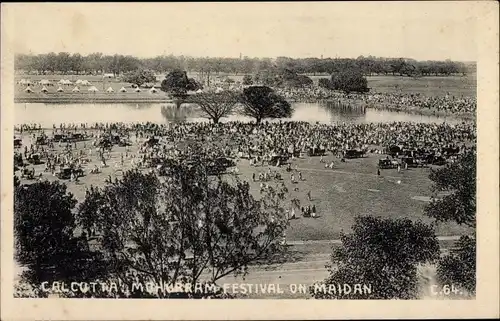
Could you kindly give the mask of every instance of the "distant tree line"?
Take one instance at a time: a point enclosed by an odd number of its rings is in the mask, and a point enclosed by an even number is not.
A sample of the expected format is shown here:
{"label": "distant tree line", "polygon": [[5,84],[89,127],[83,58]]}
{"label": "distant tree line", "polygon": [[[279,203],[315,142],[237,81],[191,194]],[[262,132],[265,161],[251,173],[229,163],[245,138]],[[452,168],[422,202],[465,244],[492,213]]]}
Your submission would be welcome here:
{"label": "distant tree line", "polygon": [[70,74],[68,73],[87,74],[111,73],[118,75],[140,69],[146,69],[161,73],[165,73],[179,69],[195,72],[206,73],[257,74],[265,72],[276,73],[276,70],[283,70],[287,69],[300,74],[331,74],[345,70],[352,69],[360,70],[363,75],[433,76],[445,76],[475,72],[475,64],[451,61],[418,61],[413,59],[399,58],[359,57],[355,59],[345,58],[303,58],[295,59],[286,57],[270,58],[205,58],[167,55],[141,59],[132,56],[118,55],[105,55],[101,53],[93,53],[85,56],[63,52],[34,55],[26,54],[19,54],[15,56],[15,70],[31,73],[36,72],[40,74],[53,73]]}

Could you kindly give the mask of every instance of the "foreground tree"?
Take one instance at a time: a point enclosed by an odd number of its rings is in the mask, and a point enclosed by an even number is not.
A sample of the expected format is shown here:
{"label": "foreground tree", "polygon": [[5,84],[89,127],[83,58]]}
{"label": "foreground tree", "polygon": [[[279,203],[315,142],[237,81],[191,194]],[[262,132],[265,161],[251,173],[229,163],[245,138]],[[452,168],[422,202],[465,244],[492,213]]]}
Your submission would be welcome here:
{"label": "foreground tree", "polygon": [[137,85],[139,87],[146,83],[155,83],[156,81],[156,77],[153,71],[149,70],[140,69],[126,73],[123,77],[123,80],[126,82]]}
{"label": "foreground tree", "polygon": [[19,185],[15,187],[14,198],[14,209],[15,253],[16,260],[22,265],[29,269],[22,274],[22,280],[37,287],[43,282],[74,280],[88,281],[97,279],[102,271],[102,265],[97,255],[89,251],[86,236],[74,237],[76,225],[72,210],[77,203],[72,194],[66,192],[66,186],[57,182],[43,181],[28,185]]}
{"label": "foreground tree", "polygon": [[467,236],[462,236],[456,244],[455,243],[456,248],[452,250],[449,254],[441,258],[437,267],[437,277],[439,282],[444,285],[448,285],[452,284],[458,288],[465,289],[470,294],[476,294],[476,241],[475,237]]}
{"label": "foreground tree", "polygon": [[224,91],[219,93],[202,93],[195,95],[190,100],[195,104],[199,106],[207,118],[211,119],[214,123],[218,123],[221,118],[227,116],[231,114],[235,106],[238,102],[238,96],[231,92],[228,91]]}
{"label": "foreground tree", "polygon": [[344,93],[358,92],[362,93],[370,91],[367,85],[367,80],[359,70],[353,69],[349,69],[341,71],[334,73],[331,77],[331,82],[334,90],[340,90],[346,92]]}
{"label": "foreground tree", "polygon": [[[85,229],[93,229],[103,252],[109,260],[110,276],[130,285],[136,280],[158,284],[195,284],[201,282],[213,283],[229,274],[246,275],[249,263],[265,263],[272,256],[284,250],[280,243],[286,220],[281,203],[285,193],[270,188],[259,202],[251,196],[249,184],[238,180],[230,181],[226,178],[208,176],[202,161],[190,165],[174,163],[169,164],[166,181],[162,182],[155,174],[144,174],[138,171],[131,171],[124,174],[123,179],[115,182],[98,191],[96,196],[85,199],[84,203],[95,202],[98,208],[96,217],[84,210],[79,211],[79,220]],[[150,295],[157,297],[171,297],[175,294],[160,290]],[[145,295],[139,291],[130,295],[140,297]],[[92,204],[82,208],[95,208]]]}
{"label": "foreground tree", "polygon": [[[320,299],[414,299],[419,295],[417,269],[417,265],[435,260],[439,257],[439,244],[432,228],[420,222],[415,223],[407,219],[390,220],[367,216],[356,218],[351,234],[342,235],[342,247],[334,249],[332,256],[332,264],[329,269],[331,275],[322,283],[313,285],[310,290],[313,296]],[[360,284],[370,286],[372,291],[355,291],[352,287],[350,293],[338,290],[338,284]],[[337,291],[329,291],[330,286],[334,287]]]}
{"label": "foreground tree", "polygon": [[426,214],[440,222],[446,222],[453,221],[461,225],[469,226],[472,230],[470,236],[462,236],[459,241],[455,244],[456,249],[449,254],[445,256],[440,260],[437,268],[438,274],[438,281],[443,284],[453,284],[461,287],[470,293],[475,295],[476,279],[476,240],[475,236],[476,218],[476,152],[475,149],[466,152],[455,162],[437,170],[431,171],[430,178],[434,183],[434,191],[447,193],[440,199],[435,198],[426,208]]}
{"label": "foreground tree", "polygon": [[247,116],[255,118],[258,125],[264,118],[286,118],[292,115],[293,110],[290,104],[281,96],[277,94],[270,88],[266,86],[250,86],[252,87],[245,88],[241,97],[241,102],[243,106],[242,113]]}
{"label": "foreground tree", "polygon": [[435,193],[441,192],[447,194],[440,198],[435,197],[432,201],[426,208],[426,214],[440,222],[454,221],[460,224],[475,228],[476,224],[476,154],[475,150],[471,150],[462,155],[456,162],[449,164],[442,168],[432,171],[429,177],[435,183],[433,188]]}

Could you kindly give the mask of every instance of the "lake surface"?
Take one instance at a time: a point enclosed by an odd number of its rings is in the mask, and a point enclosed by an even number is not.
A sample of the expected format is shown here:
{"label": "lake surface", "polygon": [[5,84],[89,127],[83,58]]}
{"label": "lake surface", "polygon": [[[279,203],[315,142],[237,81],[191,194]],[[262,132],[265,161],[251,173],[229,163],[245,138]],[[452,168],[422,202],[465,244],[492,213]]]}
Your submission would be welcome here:
{"label": "lake surface", "polygon": [[[52,124],[69,123],[121,122],[129,123],[134,122],[148,122],[161,123],[191,121],[208,121],[196,106],[185,104],[178,110],[171,104],[55,104],[33,103],[17,103],[15,107],[15,124],[30,123],[36,123],[46,127],[52,127]],[[426,123],[461,123],[460,119],[435,116],[429,116],[375,109],[357,110],[343,108],[337,104],[327,103],[293,103],[294,113],[289,120],[326,123],[348,122],[353,123],[368,123],[372,122],[381,123],[398,121]],[[239,115],[234,115],[221,119],[221,122],[232,121],[249,121],[253,119]]]}

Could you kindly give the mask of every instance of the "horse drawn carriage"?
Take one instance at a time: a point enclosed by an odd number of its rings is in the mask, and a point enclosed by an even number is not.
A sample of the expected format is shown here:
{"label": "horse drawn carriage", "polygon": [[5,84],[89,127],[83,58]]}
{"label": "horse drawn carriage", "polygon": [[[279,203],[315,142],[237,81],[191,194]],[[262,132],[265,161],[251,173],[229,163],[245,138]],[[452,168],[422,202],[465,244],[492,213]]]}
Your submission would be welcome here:
{"label": "horse drawn carriage", "polygon": [[81,133],[72,133],[67,136],[66,140],[72,142],[78,142],[83,141],[85,140],[85,136]]}
{"label": "horse drawn carriage", "polygon": [[23,157],[21,153],[16,153],[18,152],[14,153],[14,166],[16,166],[20,167],[24,166],[24,164]]}
{"label": "horse drawn carriage", "polygon": [[22,146],[22,139],[17,137],[15,137],[13,142],[14,144],[14,148],[21,148]]}
{"label": "horse drawn carriage", "polygon": [[285,164],[288,160],[289,159],[287,156],[283,155],[273,155],[270,157],[270,161],[269,159],[268,164],[272,166],[276,166]]}
{"label": "horse drawn carriage", "polygon": [[390,157],[397,157],[402,154],[403,151],[401,147],[396,145],[392,145],[387,148],[386,147],[385,154],[392,156]]}
{"label": "horse drawn carriage", "polygon": [[65,134],[54,134],[52,138],[52,141],[55,142],[66,142],[67,140],[67,135]]}
{"label": "horse drawn carriage", "polygon": [[361,158],[365,156],[366,152],[367,151],[362,150],[358,150],[353,149],[349,150],[344,151],[343,156],[344,158],[348,159]]}
{"label": "horse drawn carriage", "polygon": [[311,147],[307,150],[307,154],[309,157],[320,156],[325,156],[326,152],[326,149],[322,148],[315,148]]}
{"label": "horse drawn carriage", "polygon": [[392,169],[397,168],[400,164],[397,160],[391,159],[381,159],[380,161],[379,159],[378,167],[381,169]]}
{"label": "horse drawn carriage", "polygon": [[30,154],[27,158],[27,161],[32,164],[37,165],[42,163],[41,159],[41,155],[38,153],[32,153],[34,154]]}
{"label": "horse drawn carriage", "polygon": [[405,165],[409,168],[413,168],[424,167],[427,165],[427,161],[424,159],[420,158],[410,157],[405,156],[401,158],[402,165],[403,164],[407,164]]}
{"label": "horse drawn carriage", "polygon": [[33,168],[23,167],[21,171],[21,178],[25,178],[30,180],[35,178],[35,169]]}
{"label": "horse drawn carriage", "polygon": [[35,144],[38,145],[45,145],[49,144],[50,141],[47,135],[43,134],[37,137],[36,138]]}
{"label": "horse drawn carriage", "polygon": [[60,179],[69,179],[72,177],[72,173],[75,177],[80,177],[84,176],[84,172],[82,168],[75,168],[71,166],[66,166],[62,168],[57,172],[56,173],[56,177]]}
{"label": "horse drawn carriage", "polygon": [[219,157],[207,162],[207,174],[210,175],[215,175],[223,173],[229,168],[237,165],[235,163],[233,160],[223,157]]}

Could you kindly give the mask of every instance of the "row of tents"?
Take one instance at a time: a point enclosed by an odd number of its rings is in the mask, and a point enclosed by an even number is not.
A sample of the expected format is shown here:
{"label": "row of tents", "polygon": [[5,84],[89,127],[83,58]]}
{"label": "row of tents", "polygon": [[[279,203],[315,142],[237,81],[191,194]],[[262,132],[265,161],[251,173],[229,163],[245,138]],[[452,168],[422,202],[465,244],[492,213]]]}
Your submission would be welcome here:
{"label": "row of tents", "polygon": [[[99,92],[99,90],[94,86],[88,88],[89,93],[90,92]],[[24,91],[28,93],[32,93],[35,91],[30,87],[28,86]],[[148,91],[151,93],[156,93],[159,91],[154,87],[153,87]],[[127,92],[127,90],[125,87],[121,87],[118,92],[123,93]],[[109,87],[106,91],[107,93],[111,93],[115,92],[113,88]],[[80,92],[78,85],[71,90],[73,92]],[[48,89],[44,86],[40,91],[40,92],[47,93]],[[64,88],[60,87],[55,91],[58,92],[64,92]],[[139,88],[136,88],[135,87],[134,92],[140,92],[143,91]]]}
{"label": "row of tents", "polygon": [[[21,79],[18,83],[18,84],[23,85],[28,85],[26,86],[37,84],[44,86],[52,86],[55,84],[47,79],[43,79],[38,82],[35,82],[35,83],[28,79]],[[78,79],[74,84],[79,85],[86,86],[90,86],[93,84],[87,80],[82,80]],[[62,79],[56,84],[63,85],[73,85],[73,81],[66,79]]]}

